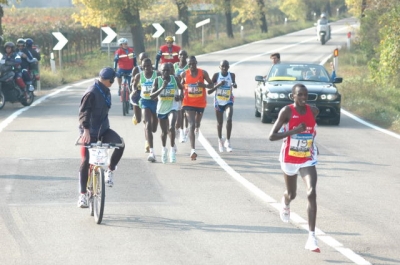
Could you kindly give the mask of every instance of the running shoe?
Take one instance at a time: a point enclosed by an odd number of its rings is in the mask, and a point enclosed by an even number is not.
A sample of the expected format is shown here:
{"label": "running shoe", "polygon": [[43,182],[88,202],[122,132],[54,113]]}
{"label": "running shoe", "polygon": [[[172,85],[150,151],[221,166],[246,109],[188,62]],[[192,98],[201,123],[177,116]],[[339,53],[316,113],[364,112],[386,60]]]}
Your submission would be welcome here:
{"label": "running shoe", "polygon": [[113,171],[112,171],[108,169],[105,172],[105,181],[106,185],[109,185],[107,186],[112,187],[114,183],[113,182],[113,173],[114,175]]}
{"label": "running shoe", "polygon": [[167,163],[168,155],[168,149],[165,147],[162,148],[161,160],[162,158],[162,163],[165,163],[163,164]]}
{"label": "running shoe", "polygon": [[156,162],[155,154],[154,153],[150,153],[148,157],[148,161],[151,162]]}
{"label": "running shoe", "polygon": [[195,153],[195,149],[192,149],[191,154],[190,152],[190,156],[191,160],[196,160],[197,156],[196,151]]}
{"label": "running shoe", "polygon": [[169,154],[170,162],[171,163],[176,163],[176,152],[174,148],[171,148],[170,155]]}
{"label": "running shoe", "polygon": [[80,194],[78,201],[78,205],[77,206],[81,208],[88,208],[88,202],[87,195],[85,194]]}
{"label": "running shoe", "polygon": [[285,201],[283,196],[282,199],[281,206],[280,217],[283,222],[288,223],[290,220],[290,206],[285,204]]}
{"label": "running shoe", "polygon": [[227,152],[232,152],[233,149],[232,148],[230,142],[230,140],[226,140],[224,144],[225,147]]}
{"label": "running shoe", "polygon": [[137,126],[138,122],[136,118],[135,113],[132,118],[132,122],[135,126],[136,124]]}
{"label": "running shoe", "polygon": [[150,153],[150,147],[148,142],[146,139],[145,144],[145,153]]}
{"label": "running shoe", "polygon": [[223,138],[222,138],[218,140],[218,144],[219,152],[222,152],[220,153],[224,152],[224,142]]}
{"label": "running shoe", "polygon": [[315,235],[310,234],[306,243],[305,248],[306,249],[311,251],[314,252],[320,253],[320,250],[317,243],[317,239],[316,239]]}

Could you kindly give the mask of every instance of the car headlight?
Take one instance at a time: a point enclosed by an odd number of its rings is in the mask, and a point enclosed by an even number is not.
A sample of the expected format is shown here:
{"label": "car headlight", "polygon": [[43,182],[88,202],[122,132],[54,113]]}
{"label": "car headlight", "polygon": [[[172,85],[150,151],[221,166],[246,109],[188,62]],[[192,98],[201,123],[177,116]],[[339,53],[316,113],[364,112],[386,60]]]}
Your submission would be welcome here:
{"label": "car headlight", "polygon": [[273,99],[282,99],[286,98],[286,95],[283,93],[271,93],[267,92],[266,95],[268,98]]}
{"label": "car headlight", "polygon": [[334,100],[339,96],[336,94],[323,94],[320,96],[322,100],[327,100],[331,101]]}

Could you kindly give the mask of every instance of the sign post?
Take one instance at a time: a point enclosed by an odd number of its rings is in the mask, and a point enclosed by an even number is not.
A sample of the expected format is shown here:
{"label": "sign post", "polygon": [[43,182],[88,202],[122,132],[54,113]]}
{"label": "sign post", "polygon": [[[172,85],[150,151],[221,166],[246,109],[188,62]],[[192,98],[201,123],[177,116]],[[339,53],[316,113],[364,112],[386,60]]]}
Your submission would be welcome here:
{"label": "sign post", "polygon": [[62,48],[66,45],[68,41],[65,37],[61,32],[52,32],[52,34],[58,41],[58,42],[53,48],[53,50],[58,50],[59,52],[59,56],[60,72],[62,69],[62,56],[61,52]]}
{"label": "sign post", "polygon": [[334,59],[334,67],[337,72],[338,69],[338,64],[339,50],[340,49],[336,48],[333,53]]}
{"label": "sign post", "polygon": [[210,18],[206,19],[197,23],[196,24],[196,28],[201,27],[202,27],[202,46],[204,46],[204,25],[208,24],[209,22],[210,24]]}
{"label": "sign post", "polygon": [[165,29],[158,23],[154,23],[152,24],[153,26],[156,30],[156,32],[151,36],[154,38],[156,38],[156,51],[158,50],[159,46],[158,42],[158,38],[165,32]]}
{"label": "sign post", "polygon": [[[186,30],[187,29],[187,25],[181,21],[175,21],[175,24],[178,25],[179,29],[174,33],[178,35],[179,35],[183,34]],[[180,39],[180,46],[182,46],[182,36]]]}
{"label": "sign post", "polygon": [[107,34],[107,36],[102,42],[102,43],[107,44],[108,48],[108,57],[110,61],[110,44],[114,39],[117,35],[117,34],[112,28],[108,27],[104,27],[100,28]]}

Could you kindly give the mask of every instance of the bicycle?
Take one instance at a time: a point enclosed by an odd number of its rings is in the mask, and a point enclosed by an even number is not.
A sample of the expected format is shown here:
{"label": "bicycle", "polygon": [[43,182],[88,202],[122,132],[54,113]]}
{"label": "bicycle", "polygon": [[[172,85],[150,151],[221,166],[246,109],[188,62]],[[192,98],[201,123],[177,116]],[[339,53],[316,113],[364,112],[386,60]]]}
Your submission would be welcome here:
{"label": "bicycle", "polygon": [[122,76],[122,81],[120,95],[121,100],[122,104],[123,114],[125,117],[128,113],[129,115],[130,104],[129,97],[130,91],[129,86],[130,86],[129,82],[131,75],[132,74],[128,74],[124,73]]}
{"label": "bicycle", "polygon": [[87,186],[87,190],[89,206],[90,214],[94,219],[97,224],[101,223],[103,217],[105,202],[105,171],[103,167],[109,164],[109,150],[125,146],[123,138],[121,138],[122,142],[121,144],[111,143],[102,143],[102,141],[98,141],[95,143],[91,143],[87,144],[79,143],[79,137],[74,145],[79,145],[89,149],[89,168]]}

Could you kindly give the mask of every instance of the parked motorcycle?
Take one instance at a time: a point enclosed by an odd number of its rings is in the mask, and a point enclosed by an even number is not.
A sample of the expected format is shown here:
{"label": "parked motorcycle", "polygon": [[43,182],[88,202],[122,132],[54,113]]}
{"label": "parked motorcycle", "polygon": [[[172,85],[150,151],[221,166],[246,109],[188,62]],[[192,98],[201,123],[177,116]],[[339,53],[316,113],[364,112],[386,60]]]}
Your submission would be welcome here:
{"label": "parked motorcycle", "polygon": [[23,106],[27,106],[31,105],[34,99],[34,91],[26,91],[26,95],[17,85],[14,79],[15,73],[13,70],[13,66],[7,65],[4,60],[0,60],[0,109],[4,108],[5,102],[12,102],[10,103],[20,102]]}
{"label": "parked motorcycle", "polygon": [[318,22],[314,24],[316,27],[317,38],[321,43],[323,46],[331,37],[331,33],[330,26],[327,20],[318,20]]}

